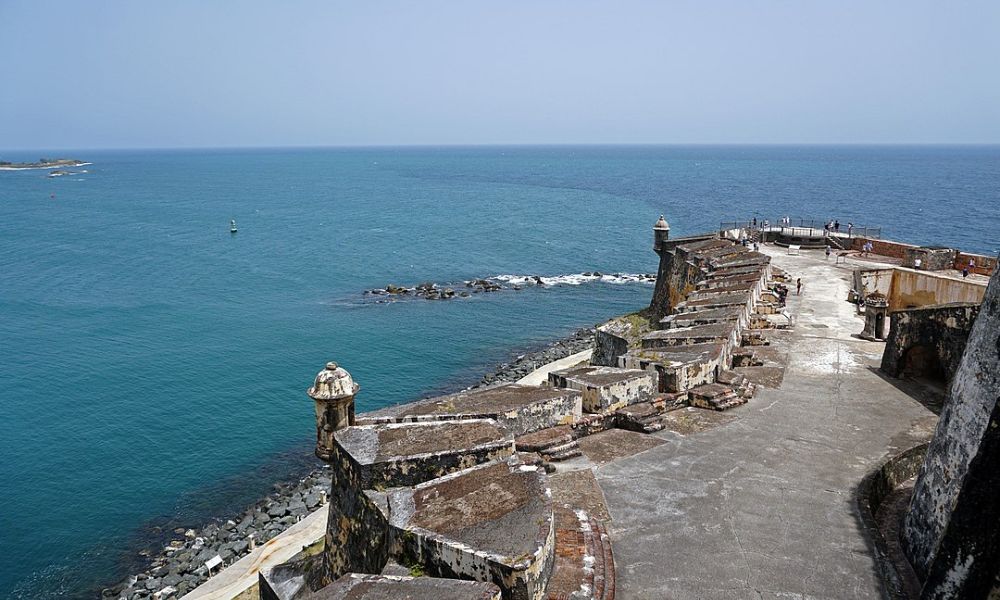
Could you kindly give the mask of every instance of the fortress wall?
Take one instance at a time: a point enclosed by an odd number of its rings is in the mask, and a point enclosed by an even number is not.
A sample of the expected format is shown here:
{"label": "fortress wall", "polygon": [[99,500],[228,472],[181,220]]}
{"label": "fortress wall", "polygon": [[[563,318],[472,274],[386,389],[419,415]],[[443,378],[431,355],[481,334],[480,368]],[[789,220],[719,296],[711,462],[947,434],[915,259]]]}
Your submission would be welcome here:
{"label": "fortress wall", "polygon": [[891,322],[880,367],[883,372],[895,377],[901,377],[906,366],[907,355],[913,348],[921,347],[932,354],[942,369],[947,380],[951,380],[957,370],[971,330],[979,309],[979,304],[966,304],[912,309],[893,312],[890,316]]}
{"label": "fortress wall", "polygon": [[890,311],[927,306],[960,303],[978,303],[982,301],[987,286],[982,282],[955,278],[930,272],[896,267],[893,274],[890,290],[888,294]]}
{"label": "fortress wall", "polygon": [[890,268],[884,269],[858,269],[854,271],[853,288],[864,297],[876,292],[884,295],[888,297],[890,293],[894,269]]}
{"label": "fortress wall", "polygon": [[1000,471],[995,467],[1000,458],[1000,277],[995,275],[992,279],[951,387],[949,400],[945,405],[916,483],[902,531],[903,547],[917,574],[925,579],[922,598],[986,598],[994,587],[1000,558],[1000,505],[995,498],[1000,485]]}
{"label": "fortress wall", "polygon": [[995,257],[969,253],[959,252],[956,257],[954,265],[955,269],[961,271],[966,267],[971,259],[975,260],[975,266],[974,273],[984,275],[990,275],[997,266],[997,258]]}
{"label": "fortress wall", "polygon": [[880,255],[901,259],[902,260],[905,256],[907,250],[916,248],[919,246],[894,241],[856,237],[851,239],[851,250],[861,251],[863,245],[867,242],[873,243],[873,253]]}

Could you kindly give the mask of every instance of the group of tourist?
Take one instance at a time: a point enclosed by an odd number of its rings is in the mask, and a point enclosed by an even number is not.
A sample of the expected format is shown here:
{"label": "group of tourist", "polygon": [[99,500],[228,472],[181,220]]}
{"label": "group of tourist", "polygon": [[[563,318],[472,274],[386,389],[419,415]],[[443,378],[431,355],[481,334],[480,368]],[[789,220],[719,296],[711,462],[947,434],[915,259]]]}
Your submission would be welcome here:
{"label": "group of tourist", "polygon": [[964,267],[962,272],[963,278],[967,278],[970,273],[975,273],[976,264],[974,259],[970,258],[968,264]]}

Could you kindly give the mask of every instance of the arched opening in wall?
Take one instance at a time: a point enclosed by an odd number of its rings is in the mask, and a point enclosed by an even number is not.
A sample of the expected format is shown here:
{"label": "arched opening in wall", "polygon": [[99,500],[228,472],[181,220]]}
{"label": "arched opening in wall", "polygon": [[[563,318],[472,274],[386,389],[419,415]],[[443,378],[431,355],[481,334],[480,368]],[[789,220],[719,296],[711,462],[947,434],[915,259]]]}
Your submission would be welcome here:
{"label": "arched opening in wall", "polygon": [[903,366],[902,373],[904,377],[916,380],[942,393],[947,393],[947,375],[943,365],[936,351],[931,347],[923,345],[917,345],[908,349],[903,356]]}

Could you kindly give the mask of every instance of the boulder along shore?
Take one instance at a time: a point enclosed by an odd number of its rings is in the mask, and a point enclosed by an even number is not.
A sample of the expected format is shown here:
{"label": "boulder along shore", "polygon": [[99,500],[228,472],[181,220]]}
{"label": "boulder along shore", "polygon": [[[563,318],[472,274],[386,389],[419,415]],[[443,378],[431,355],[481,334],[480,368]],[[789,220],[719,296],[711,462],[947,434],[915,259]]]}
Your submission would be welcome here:
{"label": "boulder along shore", "polygon": [[[215,519],[200,528],[177,528],[160,552],[142,552],[148,560],[147,569],[101,591],[103,598],[119,598],[127,600],[147,600],[168,586],[174,590],[170,595],[161,596],[164,600],[186,594],[209,578],[205,563],[218,556],[224,565],[229,565],[250,552],[252,547],[268,541],[326,502],[329,491],[328,465],[321,465],[296,481],[275,483],[273,492],[243,511],[230,516]],[[514,356],[511,360],[500,364],[467,389],[517,381],[543,365],[593,347],[595,328],[584,328],[538,349]]]}

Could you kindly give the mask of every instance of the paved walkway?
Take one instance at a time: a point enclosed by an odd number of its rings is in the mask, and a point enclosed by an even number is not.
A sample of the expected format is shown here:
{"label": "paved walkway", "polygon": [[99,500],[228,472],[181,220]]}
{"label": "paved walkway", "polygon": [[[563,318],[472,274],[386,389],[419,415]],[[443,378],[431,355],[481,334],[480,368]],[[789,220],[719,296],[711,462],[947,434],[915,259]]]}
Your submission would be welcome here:
{"label": "paved walkway", "polygon": [[565,369],[590,360],[593,351],[589,349],[566,357],[541,366],[516,382],[525,385],[541,385],[548,380],[548,374],[553,371]]}
{"label": "paved walkway", "polygon": [[303,549],[315,543],[325,535],[328,511],[326,504],[311,513],[303,519],[210,579],[183,597],[187,600],[231,600],[251,587],[258,583],[258,572],[285,562]]}
{"label": "paved walkway", "polygon": [[861,331],[864,323],[847,301],[851,268],[823,258],[822,251],[804,251],[798,256],[788,256],[783,248],[761,248],[773,256],[774,264],[803,279],[803,296],[788,298],[795,329],[770,335],[791,354],[781,389],[760,389],[750,403],[729,412],[737,418],[688,436],[666,431],[656,434],[667,443],[596,468],[595,473],[608,501],[620,599],[807,598],[880,598],[880,585],[870,551],[861,531],[852,493],[863,476],[890,453],[929,438],[935,419],[926,408],[875,372],[884,345],[851,337]]}

